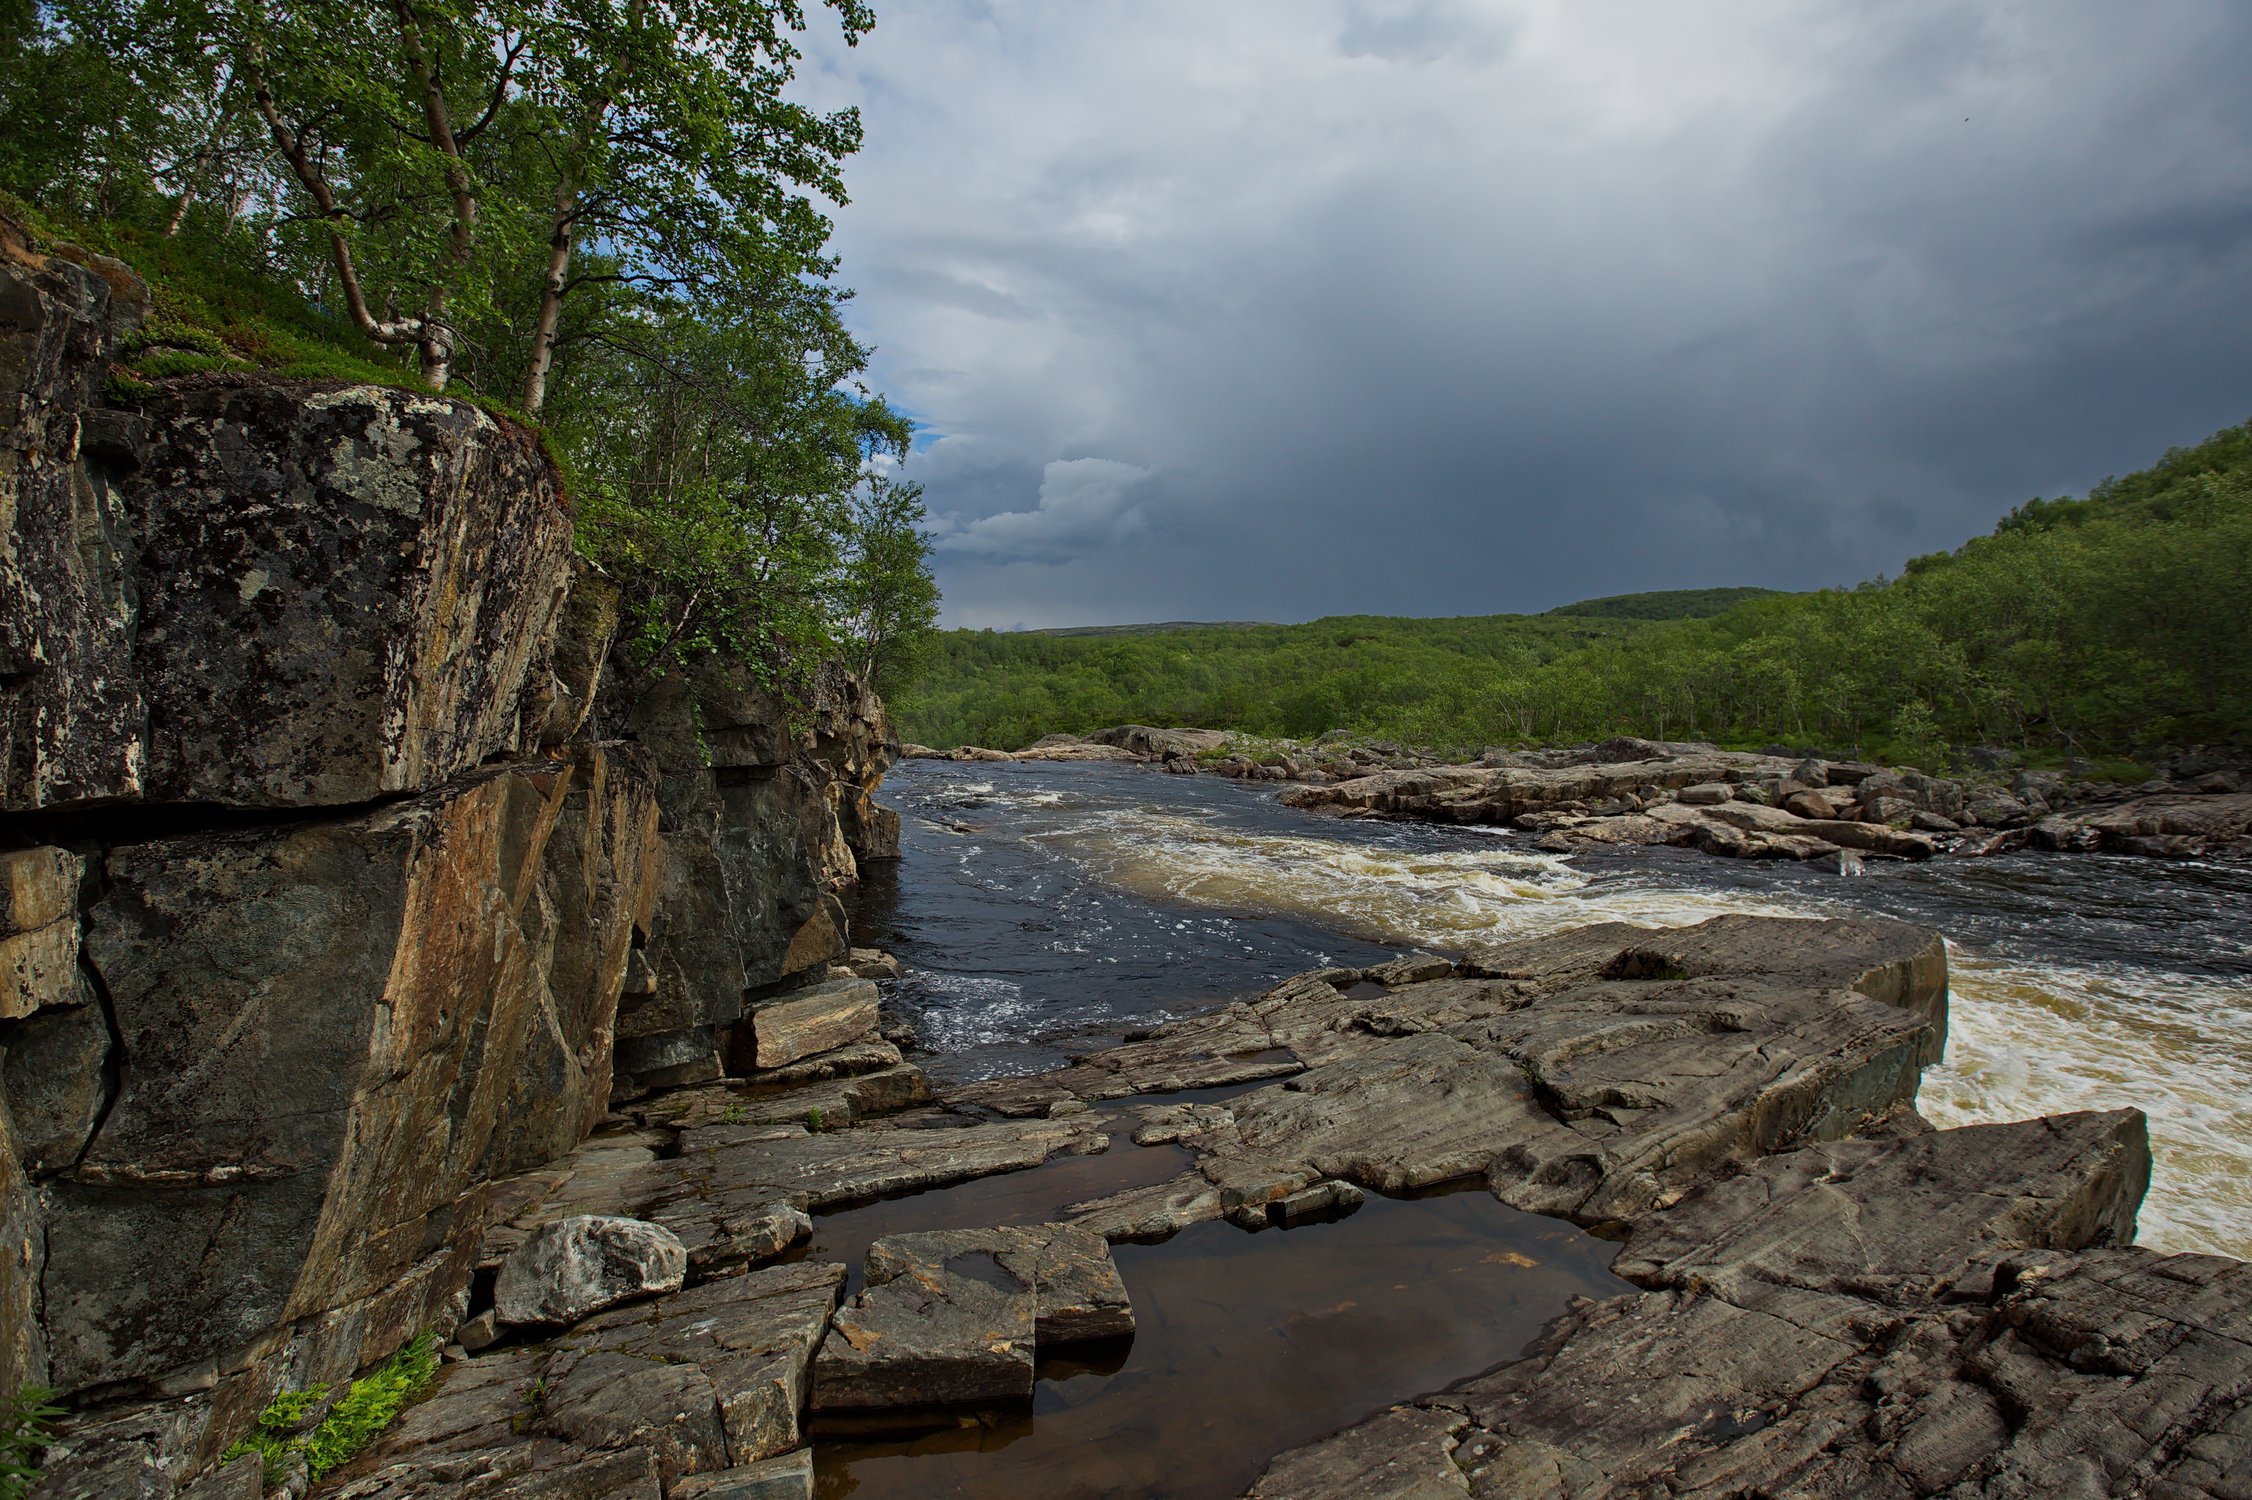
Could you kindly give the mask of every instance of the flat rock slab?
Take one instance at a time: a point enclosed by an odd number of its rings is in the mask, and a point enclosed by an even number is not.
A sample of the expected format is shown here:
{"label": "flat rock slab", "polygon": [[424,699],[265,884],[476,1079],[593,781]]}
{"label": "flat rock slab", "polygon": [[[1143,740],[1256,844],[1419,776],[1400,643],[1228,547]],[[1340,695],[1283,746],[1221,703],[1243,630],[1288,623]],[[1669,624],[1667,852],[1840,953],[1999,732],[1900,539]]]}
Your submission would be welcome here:
{"label": "flat rock slab", "polygon": [[[1615,1269],[1652,1290],[1577,1307],[1522,1360],[1278,1458],[1252,1494],[1313,1500],[1370,1494],[1611,1497],[1760,1494],[1900,1500],[1943,1493],[1966,1500],[2031,1500],[2038,1496],[2240,1497],[2252,1464],[2252,1267],[2212,1257],[2158,1255],[2126,1246],[2149,1163],[2140,1114],[2120,1111],[1818,1145],[1775,1157],[1640,1222]],[[1386,1489],[1370,1476],[1438,1474],[1442,1459],[1459,1477],[1459,1489]]]}
{"label": "flat rock slab", "polygon": [[1073,1207],[1078,1221],[1112,1239],[1160,1237],[1194,1223],[1272,1204],[1328,1178],[1390,1193],[1482,1176],[1511,1205],[1595,1225],[1632,1221],[1738,1164],[1803,1141],[1837,1138],[1913,1098],[1922,1066],[1938,1057],[1945,1029],[1945,947],[1933,933],[1886,921],[1818,922],[1727,916],[1687,929],[1655,931],[1615,923],[1471,953],[1451,976],[1351,996],[1320,973],[1294,977],[1255,1001],[1188,1020],[1054,1074],[963,1089],[952,1102],[1026,1113],[1070,1100],[1163,1091],[1236,1060],[1291,1068],[1294,1077],[1229,1099],[1224,1112],[1181,1122],[1180,1145],[1196,1154],[1195,1168],[1173,1181]]}
{"label": "flat rock slab", "polygon": [[880,993],[872,980],[853,978],[834,980],[756,1006],[749,1019],[754,1041],[754,1065],[759,1070],[774,1069],[872,1037],[877,1028]]}
{"label": "flat rock slab", "polygon": [[351,1500],[573,1496],[678,1495],[687,1476],[711,1474],[716,1498],[718,1476],[796,1450],[810,1364],[846,1277],[841,1264],[801,1264],[758,1271],[594,1317],[552,1343],[501,1350],[446,1367],[432,1396],[410,1408],[376,1446],[348,1469],[334,1494]]}
{"label": "flat rock slab", "polygon": [[871,1288],[903,1278],[941,1274],[960,1257],[985,1255],[1033,1298],[1036,1339],[1041,1346],[1124,1336],[1135,1330],[1131,1304],[1106,1239],[1069,1223],[910,1233],[875,1240],[866,1255],[866,1277]]}
{"label": "flat rock slab", "polygon": [[815,1492],[811,1448],[758,1463],[690,1477],[672,1487],[667,1500],[813,1500]]}
{"label": "flat rock slab", "polygon": [[1085,1117],[906,1129],[875,1123],[855,1129],[811,1131],[802,1124],[715,1124],[680,1131],[677,1156],[660,1156],[654,1134],[596,1138],[558,1165],[495,1185],[495,1226],[485,1240],[482,1263],[493,1266],[542,1226],[574,1214],[616,1215],[646,1220],[676,1235],[686,1251],[690,1281],[731,1273],[775,1256],[808,1232],[806,1212],[1038,1166],[1058,1153],[1092,1154],[1110,1144],[1099,1120]]}
{"label": "flat rock slab", "polygon": [[1131,1334],[1134,1325],[1130,1301],[1102,1237],[1068,1224],[1046,1225],[914,1233],[877,1239],[866,1254],[867,1289],[837,1313],[816,1364],[813,1403],[818,1411],[852,1411],[1019,1404],[1031,1400],[1035,1347]]}

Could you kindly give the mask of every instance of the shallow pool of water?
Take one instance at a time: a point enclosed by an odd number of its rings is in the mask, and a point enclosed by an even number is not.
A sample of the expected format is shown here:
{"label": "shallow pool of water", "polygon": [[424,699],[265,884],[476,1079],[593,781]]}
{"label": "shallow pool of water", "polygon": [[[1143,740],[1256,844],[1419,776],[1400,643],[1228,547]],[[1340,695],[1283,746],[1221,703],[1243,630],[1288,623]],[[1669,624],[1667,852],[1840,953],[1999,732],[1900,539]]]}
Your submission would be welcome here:
{"label": "shallow pool of water", "polygon": [[1226,1222],[1199,1225],[1157,1245],[1119,1245],[1113,1252],[1136,1311],[1133,1337],[1043,1357],[1030,1411],[964,1417],[918,1437],[876,1443],[816,1439],[817,1493],[825,1500],[942,1500],[1220,1500],[1241,1494],[1273,1455],[1346,1426],[1399,1399],[1430,1391],[1513,1358],[1576,1296],[1601,1297],[1632,1290],[1606,1269],[1616,1249],[1564,1223],[1511,1210],[1475,1184],[1469,1190],[1405,1199],[1376,1197],[1342,1220],[1248,1233]]}

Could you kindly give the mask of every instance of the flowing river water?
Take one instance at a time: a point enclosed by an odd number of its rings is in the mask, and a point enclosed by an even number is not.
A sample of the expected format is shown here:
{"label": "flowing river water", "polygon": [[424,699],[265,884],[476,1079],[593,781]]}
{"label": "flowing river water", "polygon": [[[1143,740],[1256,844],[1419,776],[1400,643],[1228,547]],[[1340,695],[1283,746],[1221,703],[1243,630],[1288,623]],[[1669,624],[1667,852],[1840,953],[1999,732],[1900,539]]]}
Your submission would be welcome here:
{"label": "flowing river water", "polygon": [[1946,1060],[1926,1074],[1919,1107],[1941,1126],[2133,1103],[2150,1113],[2156,1168],[2139,1236],[2152,1247],[2252,1256],[2252,863],[2034,854],[1911,864],[1872,860],[1853,878],[1826,864],[1730,861],[1667,848],[1547,855],[1510,831],[1328,819],[1280,806],[1273,786],[1113,764],[906,762],[887,778],[886,796],[904,811],[903,862],[871,869],[856,937],[890,949],[912,970],[898,992],[942,1078],[1037,1070],[1136,1027],[1256,991],[1290,972],[1413,946],[1452,949],[1606,920],[1677,926],[1726,912],[1891,915],[1939,929],[1951,942],[1951,1031]]}

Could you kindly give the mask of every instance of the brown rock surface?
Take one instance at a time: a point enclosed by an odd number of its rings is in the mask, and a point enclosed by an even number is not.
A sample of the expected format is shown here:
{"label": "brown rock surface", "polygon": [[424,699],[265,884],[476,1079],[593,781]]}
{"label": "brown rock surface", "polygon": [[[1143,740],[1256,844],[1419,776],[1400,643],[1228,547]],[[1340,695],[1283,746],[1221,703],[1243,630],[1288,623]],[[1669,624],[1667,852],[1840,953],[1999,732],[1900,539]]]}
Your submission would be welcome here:
{"label": "brown rock surface", "polygon": [[804,1264],[753,1272],[590,1318],[553,1343],[500,1350],[447,1367],[433,1396],[409,1409],[378,1449],[355,1464],[326,1491],[344,1500],[427,1500],[508,1497],[660,1495],[688,1476],[747,1466],[797,1448],[808,1369],[846,1274],[843,1266]]}
{"label": "brown rock surface", "polygon": [[[606,1092],[609,1011],[649,859],[650,791],[630,758],[589,748],[576,760],[487,773],[357,819],[151,841],[111,852],[105,894],[90,911],[87,953],[104,980],[124,1048],[118,1098],[82,1161],[51,1185],[46,1313],[56,1384],[65,1388],[155,1374],[377,1291],[447,1238],[476,1232],[459,1207],[486,1177],[566,1150],[600,1114]],[[586,960],[547,968],[548,934],[567,922]],[[598,786],[605,800],[578,820],[583,839],[555,843],[568,809]]]}

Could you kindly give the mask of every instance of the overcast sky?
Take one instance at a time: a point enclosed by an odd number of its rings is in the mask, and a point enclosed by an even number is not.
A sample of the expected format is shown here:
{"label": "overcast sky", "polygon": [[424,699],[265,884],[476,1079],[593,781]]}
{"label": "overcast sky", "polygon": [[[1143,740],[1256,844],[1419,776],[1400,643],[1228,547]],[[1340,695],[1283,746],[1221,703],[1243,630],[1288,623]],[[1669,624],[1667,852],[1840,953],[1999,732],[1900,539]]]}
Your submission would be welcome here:
{"label": "overcast sky", "polygon": [[810,102],[860,104],[868,134],[836,223],[855,327],[877,347],[873,381],[923,427],[906,474],[926,484],[948,624],[978,626],[1533,611],[1595,594],[1732,583],[1801,588],[1856,582],[1962,540],[2029,495],[2069,493],[2252,415],[2252,13],[2243,0],[1834,4],[1256,0],[880,0],[878,29],[850,52],[819,22],[803,80]]}

